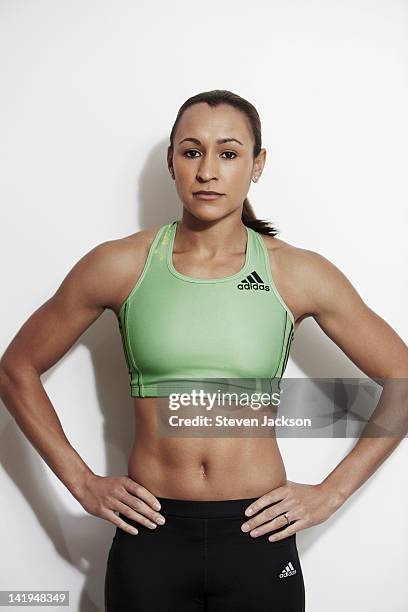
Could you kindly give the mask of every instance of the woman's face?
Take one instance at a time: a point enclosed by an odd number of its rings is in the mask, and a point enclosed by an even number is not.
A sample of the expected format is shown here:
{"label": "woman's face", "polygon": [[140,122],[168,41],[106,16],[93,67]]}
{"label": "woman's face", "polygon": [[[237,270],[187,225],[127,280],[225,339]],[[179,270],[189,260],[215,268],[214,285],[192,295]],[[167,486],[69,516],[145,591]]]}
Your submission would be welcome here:
{"label": "woman's face", "polygon": [[[265,161],[266,152],[263,148],[257,158],[253,158],[254,139],[246,116],[240,111],[229,105],[223,104],[212,108],[206,103],[197,103],[185,110],[180,120],[174,136],[174,144],[173,155],[168,158],[169,168],[173,168],[174,177],[178,194],[185,208],[194,216],[201,219],[214,220],[242,207],[243,202],[248,192],[252,178],[261,174]],[[215,191],[223,194],[216,199],[210,200],[199,199],[193,192],[201,191]],[[223,139],[235,139],[228,142],[217,142]]]}

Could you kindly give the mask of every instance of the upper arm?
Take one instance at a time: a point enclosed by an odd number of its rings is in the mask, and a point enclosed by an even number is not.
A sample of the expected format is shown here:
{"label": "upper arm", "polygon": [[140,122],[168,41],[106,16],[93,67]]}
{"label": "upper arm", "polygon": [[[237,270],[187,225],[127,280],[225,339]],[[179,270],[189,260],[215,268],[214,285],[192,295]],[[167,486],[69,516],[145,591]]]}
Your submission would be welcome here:
{"label": "upper arm", "polygon": [[408,376],[408,347],[390,325],[367,305],[349,280],[335,265],[321,255],[312,251],[305,251],[303,256],[304,286],[310,311],[320,327],[367,376],[382,379]]}
{"label": "upper arm", "polygon": [[81,335],[102,313],[109,304],[110,297],[109,293],[112,289],[109,276],[117,260],[115,256],[115,241],[108,241],[95,247],[78,261],[68,273],[54,294],[36,310],[32,313],[19,330],[7,348],[1,359],[0,364],[3,371],[11,376],[19,375],[26,370],[34,370],[40,375],[51,367],[62,357]]}

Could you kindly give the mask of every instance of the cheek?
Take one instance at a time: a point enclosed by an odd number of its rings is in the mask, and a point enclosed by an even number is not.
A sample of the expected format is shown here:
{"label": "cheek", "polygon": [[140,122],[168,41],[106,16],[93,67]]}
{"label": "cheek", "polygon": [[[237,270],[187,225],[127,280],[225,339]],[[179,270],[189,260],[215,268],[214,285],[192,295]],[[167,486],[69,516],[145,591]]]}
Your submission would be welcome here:
{"label": "cheek", "polygon": [[222,168],[222,172],[231,175],[237,176],[241,179],[245,181],[249,175],[251,171],[251,165],[249,161],[246,157],[240,157],[229,164],[225,164]]}
{"label": "cheek", "polygon": [[196,170],[193,164],[179,163],[175,170],[181,186],[188,184],[195,178],[196,174]]}
{"label": "cheek", "polygon": [[243,189],[247,189],[251,177],[249,173],[248,165],[243,163],[244,164],[237,164],[233,167],[229,167],[223,170],[223,175],[225,179],[233,190],[237,192],[241,191]]}

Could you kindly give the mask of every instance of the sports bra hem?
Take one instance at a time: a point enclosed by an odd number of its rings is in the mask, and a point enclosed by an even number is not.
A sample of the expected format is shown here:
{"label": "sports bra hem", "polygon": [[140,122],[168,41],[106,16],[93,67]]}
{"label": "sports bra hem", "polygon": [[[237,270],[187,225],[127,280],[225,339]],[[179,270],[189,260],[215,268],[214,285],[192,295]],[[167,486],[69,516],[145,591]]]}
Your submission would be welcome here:
{"label": "sports bra hem", "polygon": [[[165,381],[161,384],[157,384],[131,383],[131,397],[166,397],[168,393],[182,393],[191,394],[193,388],[200,385],[188,384],[189,383],[170,384]],[[256,389],[252,387],[218,383],[214,383],[209,385],[204,383],[202,386],[204,392],[210,392],[214,393],[220,391],[226,393],[246,393],[250,395],[262,393],[267,393],[264,381],[262,389]],[[280,386],[281,377],[273,376],[261,380],[267,381],[269,391],[273,391]],[[235,389],[239,386],[239,392]]]}

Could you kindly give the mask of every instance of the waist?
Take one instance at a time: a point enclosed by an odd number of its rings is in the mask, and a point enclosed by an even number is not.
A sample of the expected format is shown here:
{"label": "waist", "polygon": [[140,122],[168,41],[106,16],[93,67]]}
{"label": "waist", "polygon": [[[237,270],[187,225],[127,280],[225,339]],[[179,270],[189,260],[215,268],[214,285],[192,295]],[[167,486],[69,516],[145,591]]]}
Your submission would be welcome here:
{"label": "waist", "polygon": [[216,500],[197,500],[169,498],[156,496],[162,506],[160,512],[165,515],[173,516],[197,518],[223,518],[244,517],[245,509],[258,498],[254,497],[236,499]]}
{"label": "waist", "polygon": [[130,455],[128,465],[128,476],[156,495],[166,498],[178,498],[196,500],[218,500],[256,497],[285,483],[286,473],[279,449],[275,439],[256,438],[248,439],[156,439],[152,436],[145,436],[136,437],[134,446]]}

